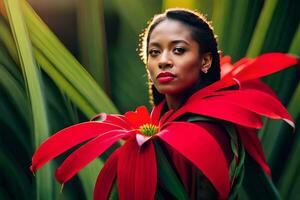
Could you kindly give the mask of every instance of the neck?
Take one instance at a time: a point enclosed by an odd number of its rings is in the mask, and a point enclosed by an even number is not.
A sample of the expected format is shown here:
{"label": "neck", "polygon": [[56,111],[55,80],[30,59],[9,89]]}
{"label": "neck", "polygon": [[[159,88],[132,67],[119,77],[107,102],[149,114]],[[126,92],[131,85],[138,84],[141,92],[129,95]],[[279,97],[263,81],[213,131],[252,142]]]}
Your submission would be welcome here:
{"label": "neck", "polygon": [[169,95],[165,95],[166,101],[167,104],[169,109],[176,110],[181,107],[181,106],[184,102],[183,96],[184,98],[184,96],[180,94],[173,95],[167,94]]}

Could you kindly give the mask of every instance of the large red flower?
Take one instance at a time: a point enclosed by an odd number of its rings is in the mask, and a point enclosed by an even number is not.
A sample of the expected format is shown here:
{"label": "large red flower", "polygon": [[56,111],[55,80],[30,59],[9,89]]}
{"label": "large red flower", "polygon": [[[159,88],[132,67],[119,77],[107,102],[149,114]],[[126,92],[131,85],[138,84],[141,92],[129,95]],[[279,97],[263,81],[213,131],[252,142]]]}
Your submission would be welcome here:
{"label": "large red flower", "polygon": [[[241,141],[250,155],[257,161],[268,174],[270,173],[261,145],[254,130],[262,127],[260,116],[264,116],[276,119],[282,119],[294,126],[291,117],[269,88],[262,83],[254,80],[298,63],[298,59],[289,55],[277,53],[269,53],[253,59],[244,59],[232,65],[229,60],[221,60],[224,70],[226,66],[231,68],[222,75],[222,79],[194,93],[182,107],[175,112],[171,110],[161,116],[164,101],[155,107],[150,115],[145,107],[138,107],[135,112],[128,112],[123,115],[113,115],[101,114],[95,117],[102,121],[91,121],[75,125],[62,130],[52,136],[40,146],[33,156],[31,170],[34,172],[52,159],[73,147],[79,144],[86,142],[71,154],[56,170],[55,176],[59,182],[64,183],[74,176],[81,169],[104,152],[112,145],[120,140],[125,140],[124,145],[118,148],[108,159],[99,174],[94,191],[94,199],[107,199],[115,179],[117,178],[119,199],[154,199],[157,181],[157,172],[156,155],[153,141],[159,139],[189,160],[209,179],[218,192],[220,199],[226,199],[230,190],[230,185],[227,161],[221,147],[212,134],[216,129],[205,128],[195,123],[176,121],[176,119],[184,114],[189,113],[210,117],[234,123],[238,132]],[[237,90],[224,90],[229,87],[237,84],[241,87]]]}
{"label": "large red flower", "polygon": [[99,156],[113,144],[121,139],[125,139],[126,143],[122,146],[110,156],[100,173],[94,191],[94,199],[106,199],[108,196],[115,178],[117,176],[119,199],[153,199],[156,191],[157,175],[157,171],[155,151],[152,139],[159,138],[180,153],[189,160],[205,174],[215,187],[219,193],[221,199],[225,199],[229,192],[229,183],[228,168],[226,160],[221,148],[217,142],[207,129],[195,124],[186,122],[171,122],[160,124],[159,117],[163,103],[155,108],[150,116],[145,106],[138,107],[135,112],[127,112],[124,116],[120,115],[110,115],[102,114],[98,116],[102,118],[101,122],[96,121],[86,122],[69,127],[60,131],[41,144],[39,148],[33,156],[31,170],[34,172],[50,160],[78,144],[90,140],[75,151],[56,169],[55,176],[60,183],[65,183],[87,164]]}

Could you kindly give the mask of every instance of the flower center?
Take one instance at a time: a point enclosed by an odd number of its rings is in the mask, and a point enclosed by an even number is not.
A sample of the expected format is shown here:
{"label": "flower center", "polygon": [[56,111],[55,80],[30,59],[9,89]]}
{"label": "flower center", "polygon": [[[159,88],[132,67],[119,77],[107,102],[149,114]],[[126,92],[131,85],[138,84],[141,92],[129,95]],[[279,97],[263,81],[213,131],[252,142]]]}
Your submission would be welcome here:
{"label": "flower center", "polygon": [[151,136],[156,134],[158,131],[159,127],[155,125],[151,124],[147,124],[149,123],[142,125],[139,127],[139,131],[143,134],[147,136]]}

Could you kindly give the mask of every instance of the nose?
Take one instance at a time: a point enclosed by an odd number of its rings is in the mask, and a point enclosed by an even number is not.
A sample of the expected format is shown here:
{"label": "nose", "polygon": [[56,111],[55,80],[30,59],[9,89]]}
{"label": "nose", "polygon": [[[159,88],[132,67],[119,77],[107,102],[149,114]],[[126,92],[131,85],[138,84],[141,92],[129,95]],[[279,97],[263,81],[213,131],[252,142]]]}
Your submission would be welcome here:
{"label": "nose", "polygon": [[162,52],[162,53],[160,57],[158,65],[160,69],[173,67],[173,63],[167,51],[166,51]]}

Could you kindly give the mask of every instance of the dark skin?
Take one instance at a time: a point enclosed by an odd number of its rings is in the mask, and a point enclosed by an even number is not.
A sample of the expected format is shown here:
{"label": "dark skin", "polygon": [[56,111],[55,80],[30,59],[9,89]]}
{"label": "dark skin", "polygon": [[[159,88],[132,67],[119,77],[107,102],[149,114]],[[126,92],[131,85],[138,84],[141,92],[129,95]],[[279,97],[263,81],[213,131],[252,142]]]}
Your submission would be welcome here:
{"label": "dark skin", "polygon": [[[190,89],[196,86],[201,79],[201,72],[204,73],[208,71],[212,62],[212,57],[210,53],[200,54],[199,51],[201,47],[192,37],[189,28],[181,22],[175,20],[167,19],[156,26],[149,37],[148,52],[147,69],[153,83],[156,88],[160,93],[165,95],[166,101],[169,109],[176,110],[181,107],[189,94]],[[161,72],[171,72],[173,78],[168,81],[159,81],[157,77]]]}
{"label": "dark skin", "polygon": [[[161,22],[154,28],[149,37],[147,57],[147,70],[155,87],[159,93],[164,94],[168,108],[168,109],[177,110],[182,106],[190,95],[196,91],[201,81],[201,74],[207,72],[211,66],[212,62],[212,58],[211,53],[200,54],[201,46],[192,37],[191,31],[188,26],[177,20],[168,19]],[[192,184],[196,184],[197,190],[189,191],[191,199],[217,199],[217,192],[207,178],[193,166],[190,162],[186,161],[190,174]],[[158,77],[160,73],[166,73],[166,72],[170,73],[172,78],[168,79],[168,77],[161,82]],[[166,199],[172,199],[170,195]],[[195,185],[190,187],[195,189]]]}

